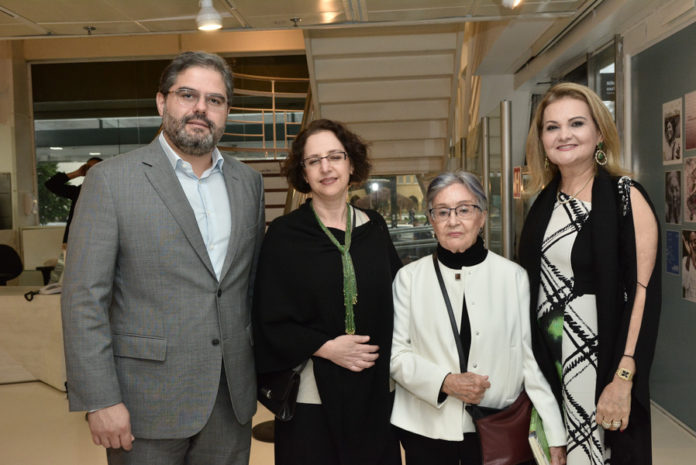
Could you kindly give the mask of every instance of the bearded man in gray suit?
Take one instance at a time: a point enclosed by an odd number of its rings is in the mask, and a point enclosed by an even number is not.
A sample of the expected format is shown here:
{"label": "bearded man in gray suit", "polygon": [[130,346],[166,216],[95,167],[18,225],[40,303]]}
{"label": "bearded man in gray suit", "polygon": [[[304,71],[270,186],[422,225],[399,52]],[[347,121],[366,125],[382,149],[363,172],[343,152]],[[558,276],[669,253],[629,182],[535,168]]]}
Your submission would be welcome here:
{"label": "bearded man in gray suit", "polygon": [[256,409],[255,381],[250,322],[250,301],[256,262],[265,225],[262,178],[259,173],[227,155],[221,155],[216,146],[223,133],[232,95],[232,75],[226,63],[218,56],[200,52],[185,52],[174,59],[163,72],[156,98],[164,129],[158,138],[147,146],[103,162],[91,169],[82,188],[71,230],[63,286],[62,311],[70,409],[89,412],[87,416],[94,443],[106,447],[109,464],[188,464],[193,465],[248,464],[251,435],[251,419]]}

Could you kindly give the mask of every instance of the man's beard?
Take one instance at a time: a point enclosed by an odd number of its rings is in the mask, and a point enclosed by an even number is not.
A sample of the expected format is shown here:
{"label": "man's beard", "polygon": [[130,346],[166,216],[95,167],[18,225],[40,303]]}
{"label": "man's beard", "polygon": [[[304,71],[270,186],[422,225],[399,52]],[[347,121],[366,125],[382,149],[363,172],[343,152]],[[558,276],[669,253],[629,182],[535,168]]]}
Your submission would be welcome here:
{"label": "man's beard", "polygon": [[[186,116],[179,120],[177,120],[167,112],[165,107],[163,114],[163,130],[173,144],[185,154],[195,156],[200,156],[210,154],[213,150],[223,135],[224,127],[219,128],[203,114],[197,113]],[[186,123],[193,119],[205,122],[208,126],[211,132],[205,133],[196,131],[192,133],[188,132],[186,128]]]}

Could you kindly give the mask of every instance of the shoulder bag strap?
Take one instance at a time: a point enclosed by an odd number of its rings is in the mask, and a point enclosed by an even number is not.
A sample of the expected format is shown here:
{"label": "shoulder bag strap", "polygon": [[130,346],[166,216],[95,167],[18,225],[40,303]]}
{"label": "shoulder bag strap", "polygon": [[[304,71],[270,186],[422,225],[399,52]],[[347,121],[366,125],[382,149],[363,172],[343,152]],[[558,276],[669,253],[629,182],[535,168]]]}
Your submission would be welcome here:
{"label": "shoulder bag strap", "polygon": [[454,337],[459,357],[461,373],[465,373],[467,364],[466,359],[461,342],[459,331],[458,332],[456,321],[451,304],[438,263],[437,252],[434,252],[432,257],[435,270],[449,316]]}

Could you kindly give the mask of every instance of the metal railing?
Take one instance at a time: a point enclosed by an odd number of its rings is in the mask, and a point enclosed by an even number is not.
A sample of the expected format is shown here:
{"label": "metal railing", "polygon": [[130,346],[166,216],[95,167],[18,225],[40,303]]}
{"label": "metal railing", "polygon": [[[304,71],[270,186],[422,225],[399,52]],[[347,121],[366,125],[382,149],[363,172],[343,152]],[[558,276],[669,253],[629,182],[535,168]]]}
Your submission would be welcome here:
{"label": "metal railing", "polygon": [[[284,212],[286,214],[295,209],[296,209],[307,199],[308,195],[295,190],[292,186],[289,186],[287,193]],[[306,127],[307,124],[314,119],[314,115],[313,111],[314,107],[312,100],[311,88],[307,93],[300,130]]]}
{"label": "metal railing", "polygon": [[[261,76],[235,73],[235,100],[242,100],[243,104],[238,106],[232,106],[227,121],[227,127],[229,132],[225,132],[219,146],[221,150],[232,152],[240,159],[268,159],[273,160],[285,158],[292,141],[301,129],[305,116],[306,103],[309,95],[309,78],[292,78]],[[287,86],[290,90],[281,90]]]}

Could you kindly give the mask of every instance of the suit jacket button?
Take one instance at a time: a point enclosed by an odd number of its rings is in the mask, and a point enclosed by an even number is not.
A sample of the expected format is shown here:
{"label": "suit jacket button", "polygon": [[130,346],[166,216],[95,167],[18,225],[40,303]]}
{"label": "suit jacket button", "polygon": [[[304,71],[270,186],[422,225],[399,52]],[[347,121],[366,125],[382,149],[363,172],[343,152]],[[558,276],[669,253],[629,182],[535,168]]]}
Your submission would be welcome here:
{"label": "suit jacket button", "polygon": [[213,346],[218,346],[220,344],[220,340],[216,338],[211,341],[211,342]]}
{"label": "suit jacket button", "polygon": [[217,293],[217,297],[221,297],[222,291],[218,289]]}

